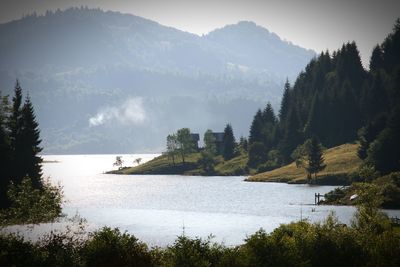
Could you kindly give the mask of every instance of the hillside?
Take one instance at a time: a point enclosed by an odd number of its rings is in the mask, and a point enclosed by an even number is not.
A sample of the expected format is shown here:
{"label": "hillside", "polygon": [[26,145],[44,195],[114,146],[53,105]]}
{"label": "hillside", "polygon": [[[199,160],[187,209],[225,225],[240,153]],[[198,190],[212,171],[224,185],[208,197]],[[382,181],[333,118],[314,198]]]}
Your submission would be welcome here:
{"label": "hillside", "polygon": [[215,157],[215,171],[212,173],[205,173],[197,162],[200,157],[200,153],[193,153],[188,155],[183,165],[180,158],[176,159],[176,164],[174,165],[171,160],[166,155],[162,155],[140,165],[133,167],[124,168],[117,171],[111,171],[108,173],[119,174],[164,174],[187,175],[206,175],[219,176],[244,175],[247,171],[246,164],[248,159],[246,153],[243,153],[232,159],[227,161],[223,160],[222,156]]}
{"label": "hillside", "polygon": [[236,136],[247,135],[251,118],[257,108],[264,106],[267,99],[278,108],[286,76],[293,80],[315,54],[314,52],[294,45],[281,39],[275,34],[251,22],[242,22],[224,27],[202,37],[178,30],[141,17],[96,9],[72,8],[62,11],[48,12],[43,16],[32,15],[0,25],[0,88],[2,95],[11,94],[17,77],[23,89],[29,91],[41,129],[45,153],[108,153],[159,152],[164,145],[164,136],[184,126],[202,134],[208,128],[218,131],[228,122],[232,123]]}
{"label": "hillside", "polygon": [[[358,144],[344,144],[324,151],[324,155],[325,163],[327,166],[323,171],[318,174],[317,181],[318,184],[344,184],[348,183],[347,179],[349,174],[355,172],[362,162],[357,155],[357,150]],[[299,183],[303,183],[307,182],[307,176],[306,171],[302,168],[297,168],[294,162],[290,164],[274,170],[254,175],[246,179],[246,181],[259,182],[276,182]]]}

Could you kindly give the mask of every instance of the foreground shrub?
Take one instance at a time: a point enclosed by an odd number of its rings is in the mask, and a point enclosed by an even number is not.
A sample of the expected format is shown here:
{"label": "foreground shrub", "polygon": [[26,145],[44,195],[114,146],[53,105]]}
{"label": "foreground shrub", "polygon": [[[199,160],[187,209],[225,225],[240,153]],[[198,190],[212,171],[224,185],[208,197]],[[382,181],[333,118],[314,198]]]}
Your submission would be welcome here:
{"label": "foreground shrub", "polygon": [[167,248],[164,258],[164,264],[167,266],[190,266],[194,267],[217,266],[223,255],[223,247],[216,244],[211,244],[211,237],[206,240],[202,240],[201,238],[196,238],[192,239],[184,235],[180,235],[177,239],[173,245]]}
{"label": "foreground shrub", "polygon": [[29,177],[25,177],[20,184],[16,185],[11,183],[7,192],[11,205],[9,208],[0,210],[0,225],[21,224],[32,224],[44,222],[51,222],[62,215],[62,203],[63,194],[61,186],[54,186],[47,180],[43,182],[43,186],[40,190],[33,187],[31,179]]}
{"label": "foreground shrub", "polygon": [[82,260],[86,266],[153,266],[152,256],[147,247],[147,245],[141,242],[135,237],[126,233],[122,233],[117,229],[113,229],[105,227],[100,230],[95,232],[90,235],[89,239],[82,248]]}

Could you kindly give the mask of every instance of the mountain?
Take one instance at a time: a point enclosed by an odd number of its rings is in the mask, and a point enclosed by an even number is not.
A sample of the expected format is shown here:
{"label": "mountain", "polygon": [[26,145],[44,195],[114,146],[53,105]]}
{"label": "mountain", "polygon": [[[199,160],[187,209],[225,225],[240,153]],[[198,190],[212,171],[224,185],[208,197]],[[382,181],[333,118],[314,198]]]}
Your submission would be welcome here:
{"label": "mountain", "polygon": [[199,36],[161,25],[156,22],[132,15],[86,8],[71,8],[63,11],[49,12],[42,16],[32,15],[0,25],[0,89],[3,94],[11,94],[16,77],[20,80],[23,89],[28,90],[34,104],[42,132],[44,153],[110,153],[160,151],[164,146],[166,135],[182,127],[190,127],[193,131],[203,133],[208,127],[219,132],[227,122],[231,122],[237,137],[248,134],[249,123],[255,110],[269,101],[277,108],[286,78],[294,79],[314,55],[314,51],[304,49],[282,40],[275,34],[251,22],[241,22],[218,29],[204,36]]}

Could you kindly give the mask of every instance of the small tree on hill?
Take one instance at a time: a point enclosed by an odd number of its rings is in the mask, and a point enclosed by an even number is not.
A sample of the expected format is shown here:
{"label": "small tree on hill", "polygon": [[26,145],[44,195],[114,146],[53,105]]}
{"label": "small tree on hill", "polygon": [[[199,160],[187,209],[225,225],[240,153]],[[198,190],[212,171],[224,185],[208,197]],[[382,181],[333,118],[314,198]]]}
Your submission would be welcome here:
{"label": "small tree on hill", "polygon": [[120,170],[122,167],[123,161],[121,156],[116,156],[116,159],[114,163],[113,162],[113,166],[117,166]]}
{"label": "small tree on hill", "polygon": [[323,170],[326,166],[324,163],[324,160],[322,152],[322,147],[317,138],[315,136],[311,138],[311,141],[309,145],[308,154],[308,163],[306,167],[308,174],[309,179],[313,178],[312,177],[312,173],[314,175],[315,180],[317,176],[317,173]]}
{"label": "small tree on hill", "polygon": [[140,165],[140,164],[142,160],[142,158],[138,157],[140,158],[136,158],[134,161],[134,163],[138,164],[136,165]]}
{"label": "small tree on hill", "polygon": [[167,154],[168,158],[172,159],[173,165],[175,165],[175,157],[178,151],[178,143],[176,134],[172,134],[167,136]]}
{"label": "small tree on hill", "polygon": [[182,162],[185,163],[185,156],[194,151],[194,143],[192,138],[191,133],[189,128],[183,128],[178,130],[176,135],[177,137],[178,146],[178,150],[180,153],[182,158]]}

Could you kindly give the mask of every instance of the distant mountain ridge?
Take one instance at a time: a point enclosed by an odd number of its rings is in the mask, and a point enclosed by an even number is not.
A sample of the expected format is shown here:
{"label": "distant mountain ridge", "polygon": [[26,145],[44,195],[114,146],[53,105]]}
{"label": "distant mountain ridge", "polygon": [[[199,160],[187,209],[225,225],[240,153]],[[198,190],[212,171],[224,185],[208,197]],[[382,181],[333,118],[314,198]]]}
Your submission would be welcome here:
{"label": "distant mountain ridge", "polygon": [[[202,133],[207,128],[222,129],[225,123],[232,122],[236,135],[247,135],[250,119],[255,110],[270,100],[277,108],[286,77],[293,79],[315,55],[314,51],[304,49],[282,40],[275,34],[251,22],[241,22],[215,30],[204,36],[199,36],[162,25],[156,22],[133,15],[87,8],[72,8],[62,11],[48,12],[43,16],[30,15],[16,21],[0,24],[0,91],[10,94],[16,78],[20,79],[23,88],[28,88],[37,111],[46,153],[78,153],[91,152],[95,153],[145,151],[154,151],[162,148],[166,134],[175,131],[177,127],[189,126]],[[145,119],[130,125],[114,118],[120,113],[108,114],[98,125],[89,125],[90,118],[100,118],[104,111],[111,112],[117,106],[127,106],[127,99],[136,99],[132,103],[140,103]],[[143,137],[141,141],[126,138],[133,132]],[[109,130],[117,128],[121,129],[116,134]],[[181,114],[185,108],[187,114]],[[197,124],[192,120],[196,117]]]}

